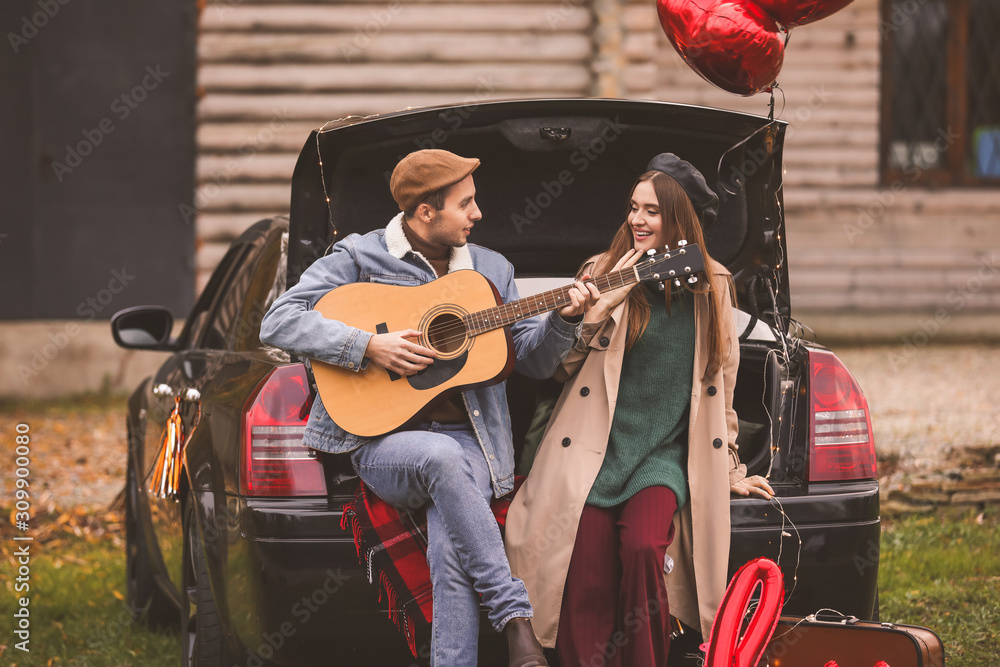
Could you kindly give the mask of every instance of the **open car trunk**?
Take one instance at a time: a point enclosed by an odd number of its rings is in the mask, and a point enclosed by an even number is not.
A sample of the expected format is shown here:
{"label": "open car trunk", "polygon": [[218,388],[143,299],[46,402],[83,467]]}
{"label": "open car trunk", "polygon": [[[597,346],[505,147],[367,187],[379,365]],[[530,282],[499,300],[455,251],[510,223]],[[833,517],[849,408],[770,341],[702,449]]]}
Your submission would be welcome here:
{"label": "open car trunk", "polygon": [[[484,216],[469,241],[500,252],[511,261],[519,278],[560,278],[545,289],[566,283],[586,258],[604,249],[625,217],[624,203],[635,180],[656,153],[671,152],[697,166],[720,198],[719,217],[704,228],[708,253],[733,273],[740,309],[751,316],[742,320],[742,359],[734,406],[741,418],[741,457],[756,474],[773,469],[771,442],[780,443],[782,435],[773,431],[782,403],[782,374],[788,383],[790,368],[780,369],[770,350],[777,349],[790,317],[782,197],[782,151],[785,123],[736,112],[651,101],[589,99],[507,101],[414,110],[332,123],[309,135],[294,171],[290,222],[289,285],[339,238],[383,227],[398,211],[388,189],[389,176],[399,159],[418,149],[439,148],[482,160],[475,174],[478,202]],[[534,383],[514,375],[509,383],[515,443],[521,444],[541,401],[559,391],[554,382]],[[774,469],[772,479],[781,482],[785,474]]]}
{"label": "open car trunk", "polygon": [[337,239],[383,227],[398,211],[388,189],[389,176],[400,158],[422,148],[439,148],[482,160],[476,173],[477,201],[484,215],[469,241],[498,251],[511,261],[518,276],[572,276],[585,258],[605,248],[625,216],[624,203],[635,180],[653,156],[669,151],[697,166],[720,198],[719,218],[704,229],[709,253],[733,273],[741,309],[766,317],[779,326],[790,316],[781,194],[784,122],[735,112],[650,101],[586,99],[508,101],[415,110],[330,124],[325,130],[313,132],[303,148],[294,171],[290,223],[289,285]]}

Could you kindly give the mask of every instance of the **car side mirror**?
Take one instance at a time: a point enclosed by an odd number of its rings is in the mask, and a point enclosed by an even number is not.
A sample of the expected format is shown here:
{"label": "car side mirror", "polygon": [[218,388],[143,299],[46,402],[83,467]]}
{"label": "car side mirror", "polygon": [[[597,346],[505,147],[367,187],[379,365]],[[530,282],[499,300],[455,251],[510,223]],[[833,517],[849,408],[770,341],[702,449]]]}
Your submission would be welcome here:
{"label": "car side mirror", "polygon": [[160,306],[138,306],[125,309],[115,313],[111,320],[112,335],[117,345],[127,349],[155,350],[168,351],[175,349],[175,343],[171,338],[173,323],[173,316],[167,308]]}

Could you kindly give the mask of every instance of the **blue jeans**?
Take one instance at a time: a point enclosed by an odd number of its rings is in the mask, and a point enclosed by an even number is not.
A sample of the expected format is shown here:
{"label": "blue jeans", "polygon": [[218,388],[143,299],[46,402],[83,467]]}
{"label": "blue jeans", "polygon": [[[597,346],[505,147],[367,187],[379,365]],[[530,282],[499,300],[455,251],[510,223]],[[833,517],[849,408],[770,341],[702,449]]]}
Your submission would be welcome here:
{"label": "blue jeans", "polygon": [[428,560],[433,590],[432,663],[435,667],[476,666],[478,658],[479,609],[480,597],[488,609],[490,622],[500,632],[511,618],[530,618],[532,613],[524,583],[512,576],[497,523],[490,508],[492,494],[490,473],[483,450],[470,426],[432,423],[421,425],[414,430],[393,433],[371,441],[353,452],[351,458],[358,475],[381,499],[407,511],[426,506],[428,541]]}

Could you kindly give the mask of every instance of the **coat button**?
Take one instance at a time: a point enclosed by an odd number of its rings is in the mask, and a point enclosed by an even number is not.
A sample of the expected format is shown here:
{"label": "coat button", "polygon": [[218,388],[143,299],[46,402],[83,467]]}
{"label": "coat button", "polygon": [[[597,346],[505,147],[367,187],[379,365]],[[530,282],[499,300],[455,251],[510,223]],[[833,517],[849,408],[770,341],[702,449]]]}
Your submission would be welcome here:
{"label": "coat button", "polygon": [[610,339],[606,336],[602,336],[599,340],[599,344],[603,347],[607,347],[610,343]]}
{"label": "coat button", "polygon": [[717,390],[715,386],[709,386],[707,389],[707,395],[712,396],[716,395],[717,391]]}
{"label": "coat button", "polygon": [[717,438],[713,440],[713,446],[717,449],[722,447],[723,446],[723,442],[721,439]]}
{"label": "coat button", "polygon": [[588,396],[590,392],[590,388],[585,386],[580,389],[580,395],[583,396]]}
{"label": "coat button", "polygon": [[562,441],[562,443],[561,443],[563,447],[567,447],[571,445],[571,440],[569,437],[565,437]]}

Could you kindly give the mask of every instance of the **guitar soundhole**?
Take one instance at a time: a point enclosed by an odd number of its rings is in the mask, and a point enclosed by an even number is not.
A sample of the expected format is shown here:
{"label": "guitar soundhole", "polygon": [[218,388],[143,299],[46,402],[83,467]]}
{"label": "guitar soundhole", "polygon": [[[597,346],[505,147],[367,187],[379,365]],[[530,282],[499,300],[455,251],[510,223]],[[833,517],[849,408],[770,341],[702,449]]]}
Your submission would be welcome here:
{"label": "guitar soundhole", "polygon": [[427,329],[427,337],[430,345],[433,349],[442,354],[450,354],[460,351],[464,346],[466,339],[466,330],[461,318],[455,314],[445,313],[432,319]]}

